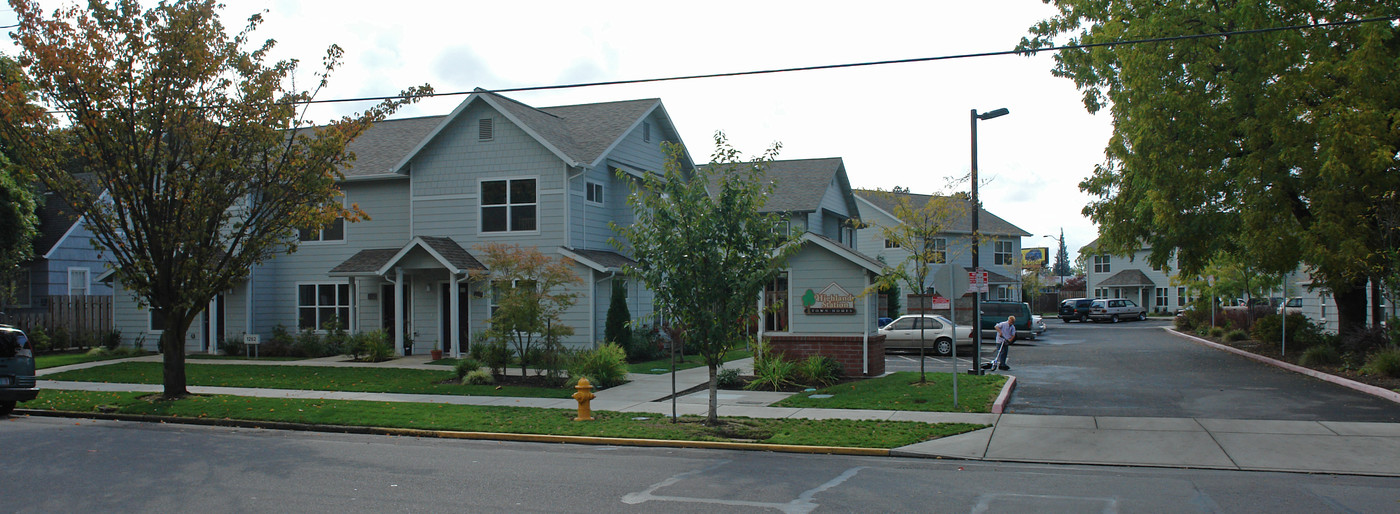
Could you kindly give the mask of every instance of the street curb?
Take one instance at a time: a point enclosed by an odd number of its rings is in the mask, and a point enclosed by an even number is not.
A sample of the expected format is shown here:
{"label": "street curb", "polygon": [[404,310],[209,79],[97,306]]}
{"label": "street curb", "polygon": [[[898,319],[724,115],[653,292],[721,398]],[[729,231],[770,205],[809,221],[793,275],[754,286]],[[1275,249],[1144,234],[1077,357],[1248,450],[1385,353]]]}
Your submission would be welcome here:
{"label": "street curb", "polygon": [[1260,362],[1291,371],[1394,402],[1400,403],[1400,392],[1393,391],[1329,374],[1300,366],[1266,357],[1177,331],[1168,327],[1163,327],[1164,330],[1202,345],[1246,357]]}
{"label": "street curb", "polygon": [[1009,399],[1009,397],[1013,390],[1016,383],[1016,377],[1012,375],[1005,375],[1007,379],[1000,393],[992,405],[991,410],[991,414],[1002,414],[1006,403]]}
{"label": "street curb", "polygon": [[13,413],[49,417],[91,419],[256,429],[266,429],[313,432],[422,437],[453,439],[594,445],[710,449],[860,456],[890,456],[890,449],[724,442],[718,441],[693,441],[603,437],[456,431],[334,425],[321,425],[285,422],[155,416],[25,409],[16,409]]}

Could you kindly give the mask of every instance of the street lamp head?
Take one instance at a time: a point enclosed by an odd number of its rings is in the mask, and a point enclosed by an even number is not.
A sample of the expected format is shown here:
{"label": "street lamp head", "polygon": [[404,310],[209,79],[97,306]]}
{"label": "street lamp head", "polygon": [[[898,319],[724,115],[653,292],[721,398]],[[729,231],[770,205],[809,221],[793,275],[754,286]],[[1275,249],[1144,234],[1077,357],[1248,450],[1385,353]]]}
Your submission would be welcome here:
{"label": "street lamp head", "polygon": [[984,113],[977,115],[978,120],[987,120],[995,118],[1009,114],[1009,110],[1006,108],[999,108],[992,111]]}

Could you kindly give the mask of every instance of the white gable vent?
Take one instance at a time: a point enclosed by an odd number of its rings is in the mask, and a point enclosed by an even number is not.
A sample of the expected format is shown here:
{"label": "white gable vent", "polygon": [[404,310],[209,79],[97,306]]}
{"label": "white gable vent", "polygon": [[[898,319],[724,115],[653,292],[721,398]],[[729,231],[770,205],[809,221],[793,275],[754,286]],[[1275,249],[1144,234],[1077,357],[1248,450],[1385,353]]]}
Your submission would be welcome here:
{"label": "white gable vent", "polygon": [[483,118],[479,120],[479,141],[490,141],[494,139],[494,118]]}

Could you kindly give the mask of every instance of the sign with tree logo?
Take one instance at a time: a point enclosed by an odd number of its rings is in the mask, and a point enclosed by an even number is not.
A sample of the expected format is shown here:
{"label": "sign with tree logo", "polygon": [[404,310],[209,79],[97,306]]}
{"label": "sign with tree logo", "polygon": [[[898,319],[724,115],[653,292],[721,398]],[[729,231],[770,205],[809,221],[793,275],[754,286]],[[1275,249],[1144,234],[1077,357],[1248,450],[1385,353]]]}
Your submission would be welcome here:
{"label": "sign with tree logo", "polygon": [[855,297],[839,285],[833,282],[818,293],[810,289],[806,290],[802,298],[805,314],[855,314]]}

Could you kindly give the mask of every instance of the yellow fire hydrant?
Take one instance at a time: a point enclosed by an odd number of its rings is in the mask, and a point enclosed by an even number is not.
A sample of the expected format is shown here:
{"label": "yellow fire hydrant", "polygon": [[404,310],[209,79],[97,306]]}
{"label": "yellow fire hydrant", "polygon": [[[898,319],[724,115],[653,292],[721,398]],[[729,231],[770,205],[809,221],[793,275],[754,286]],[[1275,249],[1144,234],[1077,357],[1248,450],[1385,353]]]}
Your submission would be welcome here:
{"label": "yellow fire hydrant", "polygon": [[574,418],[574,421],[586,421],[593,420],[591,414],[590,401],[596,396],[592,393],[593,387],[586,377],[580,379],[576,387],[577,392],[571,396],[578,401],[578,417]]}

